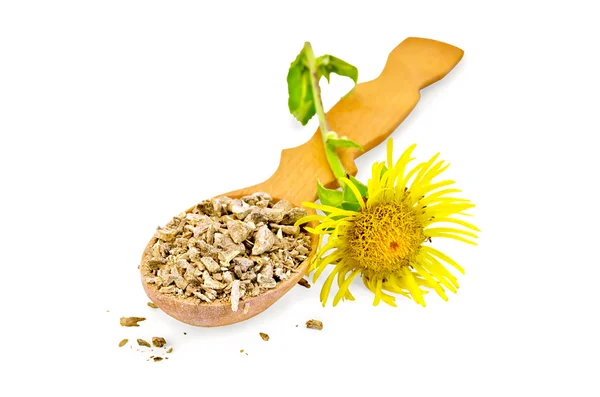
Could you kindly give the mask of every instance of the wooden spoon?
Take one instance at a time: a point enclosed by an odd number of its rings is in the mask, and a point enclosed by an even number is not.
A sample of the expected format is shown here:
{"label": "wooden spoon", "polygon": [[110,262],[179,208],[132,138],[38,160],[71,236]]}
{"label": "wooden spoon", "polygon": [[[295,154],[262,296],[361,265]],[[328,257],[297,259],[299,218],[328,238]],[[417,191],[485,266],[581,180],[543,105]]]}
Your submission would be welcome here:
{"label": "wooden spoon", "polygon": [[[420,98],[419,90],[441,79],[461,60],[463,53],[462,49],[437,41],[420,38],[408,38],[391,51],[381,76],[369,82],[358,84],[351,93],[341,99],[327,114],[327,119],[332,130],[360,144],[366,152],[384,141],[410,113]],[[303,201],[313,201],[317,200],[316,179],[328,187],[336,187],[336,180],[329,167],[323,150],[321,134],[318,129],[311,139],[303,145],[282,151],[279,167],[269,179],[259,184],[221,195],[237,198],[259,192],[268,192],[275,200],[286,199],[296,206],[300,206]],[[161,294],[154,284],[146,283],[142,276],[143,287],[150,299],[167,314],[181,321],[192,325],[209,327],[227,325],[248,319],[264,311],[294,286],[306,273],[309,267],[309,257],[289,279],[279,283],[277,287],[258,296],[245,299],[240,303],[240,310],[233,312],[229,303],[199,303],[196,298],[179,298],[173,295]],[[357,150],[345,150],[342,155],[342,161],[346,170],[355,176],[357,170],[353,160],[365,152]],[[140,267],[143,274],[150,250],[157,239],[153,238],[145,248]],[[312,251],[314,255],[317,241],[314,237]]]}

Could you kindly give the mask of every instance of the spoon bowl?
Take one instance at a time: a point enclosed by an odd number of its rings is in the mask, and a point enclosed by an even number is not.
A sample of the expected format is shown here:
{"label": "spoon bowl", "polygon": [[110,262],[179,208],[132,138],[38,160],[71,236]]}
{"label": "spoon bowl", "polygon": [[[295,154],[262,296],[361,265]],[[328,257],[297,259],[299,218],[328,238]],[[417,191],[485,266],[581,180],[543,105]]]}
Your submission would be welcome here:
{"label": "spoon bowl", "polygon": [[[280,281],[276,287],[265,292],[260,295],[242,300],[238,310],[234,312],[229,302],[215,302],[209,303],[200,301],[194,297],[187,297],[183,298],[172,295],[162,294],[158,289],[155,284],[147,283],[142,275],[142,284],[145,291],[152,302],[170,316],[190,325],[208,327],[221,326],[236,323],[250,318],[265,310],[279,299],[293,287],[308,271],[312,257],[316,250],[318,239],[316,235],[311,235],[311,255],[305,260],[293,271],[288,279]],[[152,238],[146,247],[142,256],[140,267],[143,275],[153,246],[157,238]],[[244,194],[226,195],[232,198],[241,198]],[[281,198],[273,197],[275,203]],[[295,206],[299,206],[299,203],[291,203]],[[192,212],[193,207],[185,212]]]}
{"label": "spoon bowl", "polygon": [[[407,38],[392,51],[380,76],[371,81],[359,84],[327,113],[327,120],[332,130],[360,144],[365,150],[347,149],[340,156],[346,172],[356,176],[357,170],[353,160],[383,142],[409,114],[419,101],[421,89],[443,78],[462,59],[463,51],[451,45],[434,40],[419,38]],[[337,182],[328,165],[320,132],[318,129],[310,140],[303,145],[282,151],[279,167],[269,179],[259,184],[221,195],[236,198],[259,192],[266,192],[276,200],[285,199],[298,208],[304,200],[311,202],[317,199],[317,179],[328,188],[334,188]],[[167,314],[188,324],[205,327],[222,326],[246,320],[262,312],[288,292],[308,271],[310,261],[317,248],[317,237],[312,235],[312,253],[287,280],[279,282],[275,288],[255,297],[249,297],[242,300],[238,311],[233,312],[230,304],[217,302],[209,303],[200,302],[194,298],[181,298],[160,293],[156,287],[142,279],[143,287],[150,299]],[[145,248],[140,267],[142,274],[146,268],[150,250],[157,239],[153,238]]]}

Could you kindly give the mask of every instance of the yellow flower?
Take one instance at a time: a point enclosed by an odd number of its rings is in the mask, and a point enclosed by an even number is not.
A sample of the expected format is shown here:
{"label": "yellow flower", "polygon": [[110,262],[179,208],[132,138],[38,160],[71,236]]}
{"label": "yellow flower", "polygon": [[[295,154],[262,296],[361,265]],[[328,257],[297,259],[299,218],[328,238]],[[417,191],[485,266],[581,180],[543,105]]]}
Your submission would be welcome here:
{"label": "yellow flower", "polygon": [[[305,227],[309,232],[319,234],[321,244],[326,235],[327,241],[314,256],[311,269],[315,271],[314,280],[318,278],[329,264],[334,268],[325,281],[320,297],[325,307],[334,280],[337,276],[338,290],[333,299],[334,307],[342,299],[355,300],[348,288],[357,275],[361,275],[365,286],[375,294],[373,305],[378,305],[381,300],[395,307],[395,297],[388,293],[395,293],[413,299],[416,303],[426,306],[423,296],[429,288],[435,290],[440,297],[447,301],[446,289],[456,293],[458,287],[457,278],[446,269],[447,264],[464,273],[464,269],[452,259],[428,244],[438,238],[448,238],[475,245],[478,229],[460,216],[471,216],[464,212],[475,206],[468,200],[449,195],[461,191],[450,187],[455,181],[435,179],[449,166],[442,161],[437,161],[438,155],[409,169],[410,157],[416,145],[410,146],[394,164],[392,160],[393,140],[387,141],[387,163],[381,162],[373,164],[371,178],[366,186],[354,179],[341,178],[345,185],[342,199],[332,205],[302,203],[307,207],[323,211],[326,215],[310,215],[298,220],[297,225],[317,221],[317,227]],[[328,191],[341,195],[340,191]]]}

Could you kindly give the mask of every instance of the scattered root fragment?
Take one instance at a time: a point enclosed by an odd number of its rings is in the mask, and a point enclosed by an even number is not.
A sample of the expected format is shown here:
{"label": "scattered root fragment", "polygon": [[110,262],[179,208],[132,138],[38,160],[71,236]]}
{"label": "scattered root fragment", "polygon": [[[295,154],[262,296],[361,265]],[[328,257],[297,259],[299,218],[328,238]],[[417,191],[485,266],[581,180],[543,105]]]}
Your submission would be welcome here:
{"label": "scattered root fragment", "polygon": [[149,347],[150,349],[151,345],[148,342],[142,339],[138,338],[137,341],[138,345],[140,346]]}
{"label": "scattered root fragment", "polygon": [[165,352],[168,354],[169,354],[173,352],[173,348],[172,347],[170,348]]}
{"label": "scattered root fragment", "polygon": [[163,360],[163,357],[160,357],[156,356],[158,357],[153,357],[153,361],[155,362],[158,362]]}
{"label": "scattered root fragment", "polygon": [[312,319],[306,322],[306,328],[314,329],[318,330],[322,330],[323,328],[323,324],[321,321]]}
{"label": "scattered root fragment", "polygon": [[264,341],[268,341],[270,338],[268,334],[261,332],[259,334]]}
{"label": "scattered root fragment", "polygon": [[298,284],[306,288],[311,288],[311,285],[308,280],[307,280],[303,278],[298,281]]}
{"label": "scattered root fragment", "polygon": [[120,320],[120,325],[123,326],[130,327],[135,326],[135,327],[139,326],[138,322],[145,321],[146,319],[147,318],[139,317],[121,317]]}
{"label": "scattered root fragment", "polygon": [[244,349],[240,349],[240,353],[244,353]]}
{"label": "scattered root fragment", "polygon": [[127,345],[128,339],[124,339],[122,340],[121,340],[118,346],[121,347],[123,347],[126,343]]}
{"label": "scattered root fragment", "polygon": [[155,347],[159,347],[159,348],[163,347],[166,343],[166,340],[162,337],[152,337],[152,343]]}
{"label": "scattered root fragment", "polygon": [[156,308],[155,309],[159,307],[152,302],[148,302],[147,305],[152,308]]}

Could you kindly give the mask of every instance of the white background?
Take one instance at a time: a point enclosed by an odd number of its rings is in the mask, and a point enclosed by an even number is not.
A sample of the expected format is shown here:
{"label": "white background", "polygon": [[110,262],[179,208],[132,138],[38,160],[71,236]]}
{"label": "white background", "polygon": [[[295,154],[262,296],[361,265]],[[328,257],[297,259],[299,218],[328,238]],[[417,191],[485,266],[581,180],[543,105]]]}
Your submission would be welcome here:
{"label": "white background", "polygon": [[[599,396],[598,283],[599,278],[597,172],[599,83],[598,22],[590,2],[376,2],[239,2],[120,1],[1,1],[0,6],[0,216],[3,367],[2,386],[8,395],[188,395]],[[298,286],[268,311],[245,323],[214,329],[191,328],[147,307],[137,270],[139,257],[156,226],[202,199],[267,179],[277,166],[281,149],[304,143],[316,130],[316,120],[302,129],[287,112],[286,69],[307,39],[318,54],[330,53],[358,66],[362,82],[377,77],[390,50],[410,35],[449,42],[466,50],[464,60],[443,80],[424,90],[417,108],[393,135],[398,151],[416,141],[420,159],[438,152],[452,163],[448,173],[477,205],[475,221],[483,230],[479,246],[443,245],[467,270],[458,293],[445,302],[430,294],[426,310],[401,298],[398,308],[371,305],[372,297],[357,279],[352,289],[358,300],[323,309],[317,296],[322,282],[308,290]],[[175,349],[168,362],[146,362],[149,354],[116,345],[123,338],[131,339],[164,336]],[[323,81],[325,107],[330,108],[352,85],[334,76],[330,87]],[[363,180],[372,161],[384,159],[384,147],[378,147],[357,161]],[[119,327],[119,316],[147,316],[139,328]],[[305,330],[303,323],[312,317],[324,321],[324,331]],[[258,332],[270,333],[270,342],[261,341]]]}

